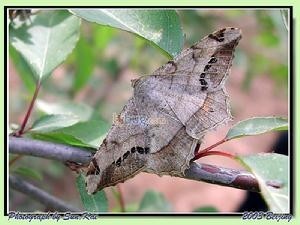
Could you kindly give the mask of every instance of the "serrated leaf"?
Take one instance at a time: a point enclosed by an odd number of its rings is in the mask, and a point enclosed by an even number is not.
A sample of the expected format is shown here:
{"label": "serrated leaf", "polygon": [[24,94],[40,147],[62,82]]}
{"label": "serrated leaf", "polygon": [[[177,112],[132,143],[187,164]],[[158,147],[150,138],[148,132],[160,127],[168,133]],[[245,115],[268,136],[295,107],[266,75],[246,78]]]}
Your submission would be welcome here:
{"label": "serrated leaf", "polygon": [[9,32],[10,36],[10,41],[12,45],[24,58],[28,63],[34,73],[34,77],[38,80],[42,80],[49,76],[56,67],[63,62],[75,46],[77,41],[78,41],[80,28],[80,20],[78,17],[74,16],[67,11],[61,10],[53,10],[49,11],[40,11],[37,15],[30,18],[30,23],[28,24],[21,23],[21,21],[15,20],[11,23]]}
{"label": "serrated leaf", "polygon": [[154,191],[147,191],[144,195],[139,206],[139,207],[138,211],[143,212],[168,212],[172,211],[172,209],[171,205],[165,198],[162,194]]}
{"label": "serrated leaf", "polygon": [[18,168],[13,171],[13,172],[25,177],[31,178],[41,181],[43,179],[41,174],[37,171],[27,167],[18,167]]}
{"label": "serrated leaf", "polygon": [[270,131],[281,130],[287,130],[288,128],[288,120],[284,118],[278,117],[256,117],[254,118],[249,119],[242,121],[241,121],[232,127],[228,132],[226,136],[227,141],[228,140],[244,136],[255,135],[262,134]]}
{"label": "serrated leaf", "polygon": [[289,213],[289,175],[288,169],[289,159],[287,156],[274,153],[261,153],[255,155],[238,157],[239,160],[255,175],[258,180],[262,195],[267,203],[271,211],[275,213]]}
{"label": "serrated leaf", "polygon": [[72,115],[68,115],[58,114],[56,115],[45,115],[40,118],[34,122],[30,131],[35,132],[48,132],[59,129],[64,127],[68,127],[74,125],[74,124],[79,122],[81,120],[76,116]]}
{"label": "serrated leaf", "polygon": [[183,43],[183,35],[182,30],[180,25],[180,21],[176,11],[172,10],[153,10],[115,9],[72,9],[71,12],[80,17],[91,22],[95,22],[99,24],[106,25],[127,31],[131,32],[140,36],[148,40],[163,50],[169,55],[174,57],[180,53],[182,49]]}
{"label": "serrated leaf", "polygon": [[107,212],[108,208],[108,203],[106,195],[104,191],[100,191],[93,195],[89,195],[86,190],[85,180],[84,179],[83,175],[80,174],[76,179],[76,185],[80,195],[81,200],[85,210],[89,212]]}
{"label": "serrated leaf", "polygon": [[91,120],[84,122],[80,122],[68,127],[62,128],[55,130],[50,131],[52,132],[30,132],[33,137],[39,139],[67,144],[76,146],[85,147],[98,148],[102,142],[109,128],[109,124],[102,120]]}
{"label": "serrated leaf", "polygon": [[93,109],[87,105],[80,103],[67,102],[59,103],[49,103],[39,99],[36,102],[36,107],[41,111],[47,114],[55,114],[53,115],[60,114],[69,115],[74,117],[74,116],[79,118],[79,121],[85,121],[90,120],[93,114]]}

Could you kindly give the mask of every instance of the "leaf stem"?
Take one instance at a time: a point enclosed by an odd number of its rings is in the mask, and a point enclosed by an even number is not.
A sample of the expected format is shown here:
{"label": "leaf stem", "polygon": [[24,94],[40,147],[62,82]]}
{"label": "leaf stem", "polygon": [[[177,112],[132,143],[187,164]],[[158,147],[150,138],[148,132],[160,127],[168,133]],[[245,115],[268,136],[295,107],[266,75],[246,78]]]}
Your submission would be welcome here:
{"label": "leaf stem", "polygon": [[206,153],[212,149],[228,141],[229,140],[225,138],[212,145],[200,151],[199,152],[200,145],[197,145],[195,151],[195,158],[194,156],[193,161],[202,157],[203,157],[203,154]]}
{"label": "leaf stem", "polygon": [[196,160],[203,157],[210,155],[218,155],[226,157],[233,159],[235,158],[235,156],[229,153],[218,151],[209,151],[207,152],[199,152],[199,154],[197,154],[197,157],[195,156],[192,161]]}
{"label": "leaf stem", "polygon": [[29,107],[23,120],[20,130],[16,132],[14,136],[18,136],[16,137],[22,136],[23,133],[27,123],[30,116],[35,102],[39,92],[41,85],[41,80],[38,80],[37,84],[36,85],[35,91],[30,103]]}

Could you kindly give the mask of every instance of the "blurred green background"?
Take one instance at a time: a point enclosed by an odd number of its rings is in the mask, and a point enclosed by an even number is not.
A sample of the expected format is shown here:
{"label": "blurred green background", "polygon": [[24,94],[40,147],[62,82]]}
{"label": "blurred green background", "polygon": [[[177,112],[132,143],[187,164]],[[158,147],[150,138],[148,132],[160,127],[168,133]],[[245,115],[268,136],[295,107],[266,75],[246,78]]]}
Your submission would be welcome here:
{"label": "blurred green background", "polygon": [[[68,102],[88,105],[88,109],[85,108],[84,115],[90,109],[96,118],[100,118],[107,124],[102,126],[107,130],[112,122],[112,115],[121,111],[124,105],[132,95],[131,80],[143,75],[151,74],[154,70],[169,60],[168,56],[158,48],[150,44],[147,40],[122,30],[89,22],[82,20],[80,38],[75,48],[64,63],[55,70],[50,78],[44,82],[38,98],[39,102],[30,119],[30,123],[36,120],[47,111],[50,106],[64,104]],[[287,10],[213,10],[177,10],[184,35],[184,47],[188,47],[208,34],[223,27],[238,27],[242,29],[243,37],[236,51],[231,74],[228,79],[228,87],[232,105],[232,114],[238,119],[269,113],[268,115],[288,115],[288,45],[289,33],[287,23]],[[34,183],[60,198],[81,208],[80,200],[75,184],[75,175],[67,167],[57,162],[25,156],[11,166],[10,170],[25,176]],[[158,197],[158,208],[148,210],[175,211],[192,211],[199,207],[210,206],[216,207],[220,211],[233,211],[243,199],[243,193],[239,190],[237,199],[232,202],[224,205],[224,199],[201,197],[196,202],[192,196],[198,196],[197,190],[204,194],[206,189],[211,189],[212,185],[203,184],[193,192],[187,188],[191,181],[185,184],[180,191],[172,193],[169,187],[172,178],[161,178],[157,177],[154,184],[158,187],[156,191],[164,193],[165,197]],[[12,128],[21,122],[35,88],[35,82],[30,69],[24,59],[11,45],[9,51],[9,121]],[[121,184],[128,210],[135,210],[139,207],[144,207],[141,202],[157,198],[156,194],[147,193],[148,189],[156,189],[142,182],[147,178],[140,177],[129,184]],[[30,211],[44,210],[43,206],[19,193],[10,191],[10,210]],[[116,211],[120,210],[118,203],[118,191],[114,187],[105,189],[109,200],[110,211]],[[276,136],[268,137],[268,143],[272,143]],[[266,145],[256,149],[263,152],[268,146]],[[142,201],[142,197],[146,192],[146,200]],[[159,183],[158,179],[168,179]],[[228,196],[235,195],[234,190]],[[265,111],[259,111],[261,106]],[[26,173],[26,168],[32,170]],[[180,179],[175,182],[185,182]],[[217,190],[223,192],[223,187]]]}

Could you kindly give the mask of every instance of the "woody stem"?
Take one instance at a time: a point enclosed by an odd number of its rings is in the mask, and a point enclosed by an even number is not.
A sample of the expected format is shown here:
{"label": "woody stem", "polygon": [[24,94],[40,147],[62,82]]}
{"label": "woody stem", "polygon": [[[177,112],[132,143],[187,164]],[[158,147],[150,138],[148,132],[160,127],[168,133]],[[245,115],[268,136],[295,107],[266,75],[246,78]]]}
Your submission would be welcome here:
{"label": "woody stem", "polygon": [[[63,162],[67,161],[71,161],[79,163],[87,163],[91,161],[92,156],[91,152],[84,149],[70,146],[43,141],[23,138],[9,137],[9,152],[12,153],[25,155],[29,155],[62,161]],[[258,192],[260,191],[257,180],[254,175],[246,171],[226,168],[221,167],[217,166],[200,163],[191,162],[190,167],[185,172],[182,178],[206,182],[226,186]]]}

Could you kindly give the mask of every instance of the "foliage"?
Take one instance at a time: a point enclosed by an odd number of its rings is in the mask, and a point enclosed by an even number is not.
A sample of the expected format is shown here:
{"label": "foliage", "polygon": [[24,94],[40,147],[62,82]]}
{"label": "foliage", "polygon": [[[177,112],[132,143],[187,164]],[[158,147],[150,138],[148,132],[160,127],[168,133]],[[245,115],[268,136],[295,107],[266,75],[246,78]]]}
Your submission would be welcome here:
{"label": "foliage", "polygon": [[[182,27],[189,32],[195,32],[198,40],[199,33],[204,34],[208,33],[212,23],[216,20],[217,15],[207,16],[200,11],[146,10],[72,9],[74,10],[41,11],[34,15],[30,16],[30,21],[22,21],[17,18],[10,23],[9,30],[11,47],[9,51],[10,57],[29,95],[33,96],[37,81],[41,81],[45,91],[57,97],[58,101],[50,104],[45,96],[36,101],[37,112],[31,126],[26,130],[25,135],[35,138],[72,145],[96,149],[102,141],[110,126],[108,119],[103,116],[107,107],[103,99],[109,98],[107,88],[120,78],[120,74],[130,67],[140,67],[146,73],[151,69],[156,68],[150,62],[143,60],[144,55],[152,56],[159,49],[161,55],[165,55],[169,58],[175,57],[182,49],[184,36],[182,31]],[[288,158],[271,153],[237,158],[258,178],[262,193],[269,205],[271,211],[278,212],[287,212],[288,206]],[[237,54],[246,60],[238,60],[240,64],[247,64],[247,76],[244,82],[244,86],[249,88],[253,79],[257,74],[268,73],[276,80],[287,82],[288,67],[283,58],[273,58],[261,53],[248,54],[245,49]],[[282,30],[282,24],[278,21],[279,15],[261,10],[254,15],[261,25],[260,30],[254,39],[255,45],[269,48],[275,51],[283,44],[285,34]],[[260,117],[242,121],[235,125],[227,133],[226,140],[278,130],[288,130],[288,120],[277,117]],[[80,174],[75,181],[85,210],[95,212],[108,212],[108,201],[104,191],[99,192],[95,195],[91,196],[86,193],[84,177]],[[154,191],[147,191],[139,204],[133,207],[140,212],[170,212],[172,207],[162,194]],[[39,180],[43,178],[38,171],[25,167],[19,167],[13,172]],[[61,63],[64,63],[64,77],[61,81],[59,77],[45,80],[52,75]],[[195,208],[194,212],[218,212],[213,206]],[[97,96],[98,102],[89,101],[89,93],[101,91],[103,95]],[[85,103],[75,103],[83,91],[87,95]],[[227,11],[226,16],[233,18],[240,16],[239,11]],[[283,10],[281,14],[284,22],[288,23],[287,13]],[[185,28],[186,24],[192,22],[197,26]],[[128,51],[118,49],[127,44]],[[194,39],[195,34],[189,37]],[[110,51],[106,52],[109,46]]]}
{"label": "foliage", "polygon": [[103,190],[93,195],[89,195],[86,190],[85,183],[83,175],[81,175],[81,174],[77,176],[76,183],[80,196],[81,199],[84,206],[84,209],[89,212],[107,212],[108,208],[108,202],[104,191]]}
{"label": "foliage", "polygon": [[244,165],[250,169],[257,178],[262,192],[262,195],[268,204],[272,212],[277,213],[289,213],[289,191],[288,168],[288,156],[272,153],[261,153],[255,155],[247,156],[243,157],[243,156],[238,157]]}

